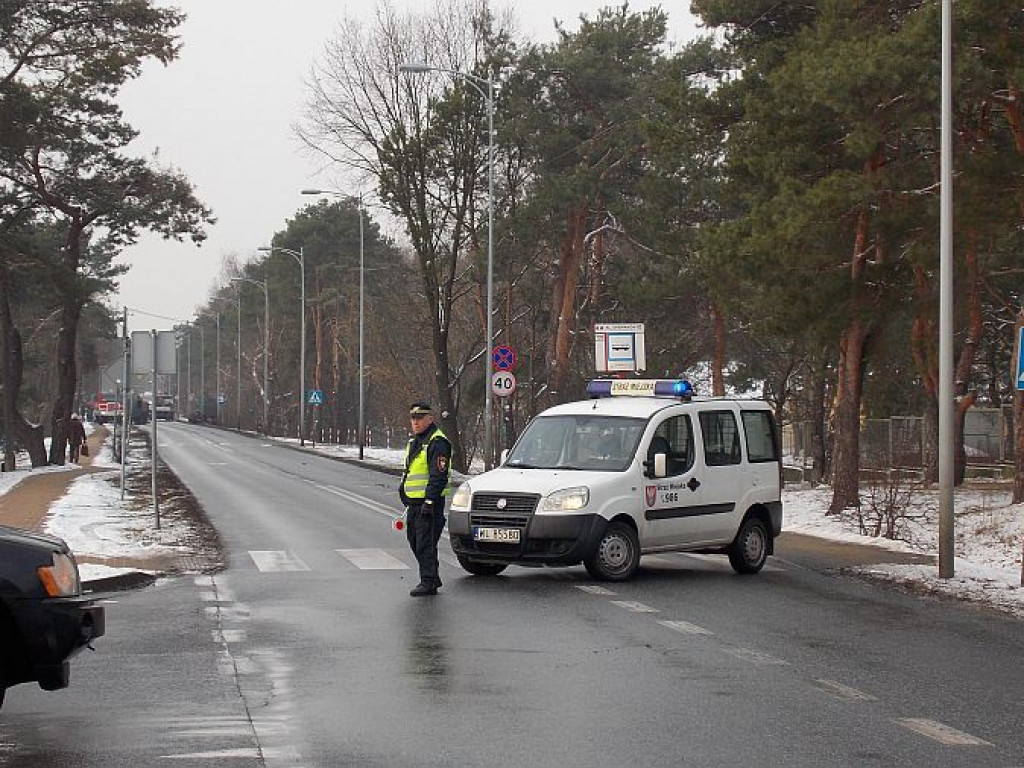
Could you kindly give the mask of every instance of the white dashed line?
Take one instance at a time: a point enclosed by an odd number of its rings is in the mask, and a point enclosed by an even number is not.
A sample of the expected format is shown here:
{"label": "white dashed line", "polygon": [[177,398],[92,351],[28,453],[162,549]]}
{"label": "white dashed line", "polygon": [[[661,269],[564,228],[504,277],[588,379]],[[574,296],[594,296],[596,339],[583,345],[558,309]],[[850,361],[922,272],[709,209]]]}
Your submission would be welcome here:
{"label": "white dashed line", "polygon": [[612,596],[618,594],[613,591],[597,585],[577,585],[577,589],[593,595]]}
{"label": "white dashed line", "polygon": [[610,601],[612,604],[629,611],[637,613],[654,613],[659,612],[657,609],[642,603],[634,601]]}
{"label": "white dashed line", "polygon": [[304,571],[310,570],[297,556],[285,551],[249,551],[250,556],[259,570],[263,572]]}
{"label": "white dashed line", "polygon": [[713,632],[697,625],[685,621],[659,620],[658,623],[659,624],[673,630],[684,634],[701,635],[705,635],[710,636],[714,634]]}
{"label": "white dashed line", "polygon": [[743,660],[762,665],[771,665],[788,666],[789,662],[783,660],[765,653],[760,652],[752,649],[733,647],[725,647],[724,651]]}
{"label": "white dashed line", "polygon": [[813,685],[819,689],[838,699],[845,701],[876,701],[878,698],[838,682],[826,679],[818,679],[813,681]]}
{"label": "white dashed line", "polygon": [[364,570],[406,570],[410,568],[405,563],[381,549],[365,548],[367,549],[340,549],[336,551],[359,569]]}
{"label": "white dashed line", "polygon": [[898,724],[910,730],[949,746],[993,746],[991,743],[933,720],[921,718],[904,718],[895,720]]}

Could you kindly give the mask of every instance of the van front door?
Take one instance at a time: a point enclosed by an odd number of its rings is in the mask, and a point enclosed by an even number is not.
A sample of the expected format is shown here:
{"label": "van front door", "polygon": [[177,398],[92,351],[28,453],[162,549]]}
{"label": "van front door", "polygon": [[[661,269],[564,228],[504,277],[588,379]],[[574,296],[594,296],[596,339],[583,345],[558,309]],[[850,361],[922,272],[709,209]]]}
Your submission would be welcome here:
{"label": "van front door", "polygon": [[[693,424],[689,415],[683,414],[665,419],[656,428],[646,448],[641,447],[646,458],[643,491],[644,524],[641,534],[641,546],[645,548],[667,547],[691,541],[694,527],[691,518],[694,511],[702,508],[703,486],[694,476],[695,456],[695,444]],[[659,453],[666,454],[666,477],[653,478],[654,456]]]}

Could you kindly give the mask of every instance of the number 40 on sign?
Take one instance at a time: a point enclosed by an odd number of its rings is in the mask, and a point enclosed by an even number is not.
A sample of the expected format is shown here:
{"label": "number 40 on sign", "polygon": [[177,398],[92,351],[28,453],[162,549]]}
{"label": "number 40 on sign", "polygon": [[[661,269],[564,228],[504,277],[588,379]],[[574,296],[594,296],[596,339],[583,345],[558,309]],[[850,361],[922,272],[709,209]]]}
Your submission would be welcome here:
{"label": "number 40 on sign", "polygon": [[492,392],[499,397],[506,397],[511,395],[515,392],[516,386],[516,378],[511,372],[505,371],[498,371],[492,374],[491,384]]}

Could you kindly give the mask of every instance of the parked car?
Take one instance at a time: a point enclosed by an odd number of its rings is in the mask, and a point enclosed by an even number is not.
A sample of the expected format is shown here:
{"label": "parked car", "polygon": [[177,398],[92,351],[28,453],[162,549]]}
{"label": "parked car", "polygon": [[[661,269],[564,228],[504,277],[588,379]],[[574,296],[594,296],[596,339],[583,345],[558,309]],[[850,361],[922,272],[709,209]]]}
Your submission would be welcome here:
{"label": "parked car", "polygon": [[70,660],[105,632],[104,608],[82,592],[78,566],[67,544],[57,537],[0,526],[0,707],[7,688],[26,682],[36,682],[43,690],[57,690],[68,686],[70,677]]}

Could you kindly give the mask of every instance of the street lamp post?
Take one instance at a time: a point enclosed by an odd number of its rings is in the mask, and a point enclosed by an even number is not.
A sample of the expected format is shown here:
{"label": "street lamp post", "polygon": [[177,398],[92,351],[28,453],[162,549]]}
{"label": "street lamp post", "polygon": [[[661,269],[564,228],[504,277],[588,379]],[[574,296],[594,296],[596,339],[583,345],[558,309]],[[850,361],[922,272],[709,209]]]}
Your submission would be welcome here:
{"label": "street lamp post", "polygon": [[[465,72],[428,65],[424,63],[405,63],[398,66],[398,71],[410,74],[420,74],[433,71],[447,73],[461,78],[475,89],[486,99],[488,120],[488,197],[487,201],[488,215],[488,240],[486,290],[486,336],[484,354],[484,385],[485,399],[484,422],[485,429],[483,449],[485,468],[491,468],[492,436],[492,398],[490,365],[491,347],[493,340],[493,213],[494,188],[493,123],[494,106],[493,93],[493,78],[489,69],[487,79]],[[486,91],[483,90],[482,85],[486,85]]]}
{"label": "street lamp post", "polygon": [[215,411],[218,426],[223,423],[222,419],[221,376],[220,342],[221,320],[220,306],[218,307],[216,322],[217,335],[216,340],[216,365],[215,378],[216,400],[216,407]]}
{"label": "street lamp post", "polygon": [[[264,351],[263,380],[263,425],[265,431],[267,427],[269,397],[268,382],[269,334],[269,295],[267,282],[243,277],[235,277],[230,280],[236,283],[247,282],[258,286],[263,290],[265,299]],[[241,298],[239,293],[239,347],[238,351],[239,359],[239,383],[238,410],[240,414],[240,368],[241,346],[240,342],[241,330]],[[240,415],[238,416],[240,430]]]}
{"label": "street lamp post", "polygon": [[304,251],[301,245],[297,252],[288,248],[277,246],[263,246],[256,250],[273,255],[275,251],[284,253],[290,256],[298,262],[300,267],[300,278],[301,286],[300,290],[301,300],[300,327],[300,369],[299,422],[300,445],[304,446],[305,432],[305,411],[306,407],[305,380],[306,365],[305,361],[306,339],[306,309]]}
{"label": "street lamp post", "polygon": [[[359,222],[359,344],[358,397],[358,438],[359,460],[364,459],[365,432],[364,415],[364,341],[365,337],[364,330],[364,274],[365,270],[364,261],[364,217],[362,195],[355,198],[358,202]],[[300,192],[305,195],[332,195],[351,199],[352,197],[332,190],[306,189]]]}

